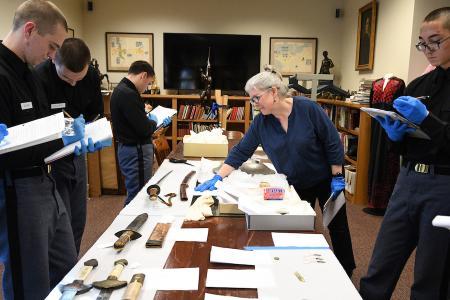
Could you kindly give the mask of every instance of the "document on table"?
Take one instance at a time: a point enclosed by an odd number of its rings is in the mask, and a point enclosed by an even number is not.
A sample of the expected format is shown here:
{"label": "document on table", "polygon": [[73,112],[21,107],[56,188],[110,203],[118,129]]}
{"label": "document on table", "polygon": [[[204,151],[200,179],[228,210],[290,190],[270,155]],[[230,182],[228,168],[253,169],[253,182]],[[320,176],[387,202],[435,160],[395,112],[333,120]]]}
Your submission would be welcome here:
{"label": "document on table", "polygon": [[322,234],[313,234],[291,233],[278,233],[272,232],[272,237],[275,247],[306,247],[310,248],[314,247],[325,248],[330,248],[325,238]]}
{"label": "document on table", "polygon": [[169,240],[180,241],[201,242],[206,242],[208,237],[208,228],[178,228],[180,229],[170,231],[167,236],[168,241]]}
{"label": "document on table", "polygon": [[268,287],[275,285],[275,279],[270,269],[261,268],[257,271],[255,270],[245,270],[223,269],[208,269],[205,287],[213,287],[236,288],[256,288],[265,286]]}
{"label": "document on table", "polygon": [[271,256],[265,251],[250,251],[237,249],[227,248],[212,246],[210,254],[210,262],[219,263],[224,263],[244,265],[257,265],[255,264],[263,265],[272,264],[273,260]]}
{"label": "document on table", "polygon": [[341,192],[335,200],[332,199],[332,196],[328,199],[324,206],[323,211],[323,224],[326,229],[330,223],[334,218],[338,212],[346,202],[344,192]]}
{"label": "document on table", "polygon": [[[105,117],[94,122],[85,125],[85,131],[84,142],[88,145],[88,138],[92,138],[94,143],[99,142],[103,142],[112,141],[112,133],[111,126],[109,122]],[[79,141],[68,145],[49,156],[45,159],[45,163],[50,163],[73,153],[75,149],[75,146],[81,147],[81,142]]]}
{"label": "document on table", "polygon": [[374,118],[378,116],[383,117],[388,116],[392,119],[395,120],[399,120],[399,121],[408,125],[408,127],[414,128],[417,129],[413,132],[407,134],[411,136],[424,139],[430,139],[430,138],[425,132],[421,130],[419,126],[393,111],[389,111],[373,108],[362,107],[361,110],[365,112]]}
{"label": "document on table", "polygon": [[147,290],[151,289],[158,290],[198,290],[199,274],[199,268],[174,268],[170,269],[145,269],[141,272],[146,275],[145,282],[145,289]]}
{"label": "document on table", "polygon": [[177,110],[161,106],[158,106],[150,112],[152,114],[156,116],[158,121],[157,123],[157,127],[160,127],[162,124],[165,118],[170,117],[171,117],[177,113]]}
{"label": "document on table", "polygon": [[4,154],[10,152],[26,148],[47,142],[61,138],[65,125],[63,113],[62,112],[53,115],[8,128],[8,134],[2,142],[0,142],[0,154]]}

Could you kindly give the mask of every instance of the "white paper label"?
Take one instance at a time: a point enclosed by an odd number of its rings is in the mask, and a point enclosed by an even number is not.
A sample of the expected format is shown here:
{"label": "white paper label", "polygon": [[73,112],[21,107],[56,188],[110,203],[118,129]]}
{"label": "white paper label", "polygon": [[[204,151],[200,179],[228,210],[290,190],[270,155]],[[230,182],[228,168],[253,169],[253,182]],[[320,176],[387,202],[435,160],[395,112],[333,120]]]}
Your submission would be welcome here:
{"label": "white paper label", "polygon": [[24,102],[20,104],[22,105],[21,106],[22,110],[25,110],[33,108],[32,102]]}
{"label": "white paper label", "polygon": [[51,105],[51,109],[59,109],[64,108],[66,107],[66,103],[54,103],[52,104]]}

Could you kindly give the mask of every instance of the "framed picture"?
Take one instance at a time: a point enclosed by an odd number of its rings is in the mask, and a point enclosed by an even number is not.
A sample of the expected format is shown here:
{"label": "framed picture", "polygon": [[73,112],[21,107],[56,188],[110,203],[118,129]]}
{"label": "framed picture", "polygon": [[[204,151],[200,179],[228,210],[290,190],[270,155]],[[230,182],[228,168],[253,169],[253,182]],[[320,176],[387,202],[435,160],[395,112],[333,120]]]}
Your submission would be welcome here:
{"label": "framed picture", "polygon": [[287,38],[270,37],[270,58],[269,63],[275,67],[283,76],[291,76],[297,73],[315,73],[317,62],[317,38],[293,38],[285,37]]}
{"label": "framed picture", "polygon": [[143,60],[148,62],[153,66],[153,33],[130,33],[106,32],[105,35],[106,45],[107,67],[107,72],[127,72],[132,62],[139,60]]}
{"label": "framed picture", "polygon": [[75,29],[69,28],[68,27],[67,34],[67,38],[71,38],[75,37],[74,30]]}
{"label": "framed picture", "polygon": [[375,39],[376,27],[376,23],[377,5],[376,0],[373,0],[372,2],[366,5],[359,9],[358,21],[357,42],[356,54],[355,67],[356,70],[373,70],[374,60]]}

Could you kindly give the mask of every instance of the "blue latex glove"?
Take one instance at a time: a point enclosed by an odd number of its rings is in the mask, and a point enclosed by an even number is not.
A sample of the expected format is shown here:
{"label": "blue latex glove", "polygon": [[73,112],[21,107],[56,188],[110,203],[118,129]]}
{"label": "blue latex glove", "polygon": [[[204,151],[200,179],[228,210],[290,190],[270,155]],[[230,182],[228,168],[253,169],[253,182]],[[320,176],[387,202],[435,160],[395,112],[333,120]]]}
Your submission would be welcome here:
{"label": "blue latex glove", "polygon": [[407,119],[412,122],[420,125],[429,113],[425,105],[419,100],[413,97],[409,96],[402,96],[393,101],[393,107]]}
{"label": "blue latex glove", "polygon": [[104,148],[104,147],[108,147],[112,145],[112,140],[104,141],[99,141],[95,143],[94,144],[92,138],[88,138],[88,144],[86,145],[83,138],[80,142],[82,147],[75,146],[74,152],[75,156],[78,156],[87,153],[92,153],[100,150]]}
{"label": "blue latex glove", "polygon": [[408,125],[397,120],[393,121],[390,117],[386,116],[383,118],[378,116],[374,118],[379,122],[386,132],[388,136],[391,140],[396,142],[401,141],[406,133],[415,131],[417,129],[409,127],[408,126]]}
{"label": "blue latex glove", "polygon": [[8,133],[7,126],[5,124],[1,124],[0,122],[0,140],[1,142],[4,138],[4,137],[8,135]]}
{"label": "blue latex glove", "polygon": [[345,188],[345,181],[343,176],[335,176],[337,177],[333,177],[331,183],[331,189],[333,202]]}
{"label": "blue latex glove", "polygon": [[64,135],[62,137],[64,145],[68,145],[78,141],[84,138],[85,130],[85,121],[82,114],[79,117],[74,120],[73,125],[74,133],[76,134],[70,136]]}
{"label": "blue latex glove", "polygon": [[223,178],[219,175],[216,174],[213,178],[207,181],[196,187],[195,186],[195,191],[203,192],[204,191],[209,190],[211,191],[216,189],[215,185],[218,180],[222,181]]}
{"label": "blue latex glove", "polygon": [[153,121],[157,124],[158,123],[158,119],[157,119],[156,115],[155,115],[151,113],[149,113],[147,117],[148,117],[148,119]]}
{"label": "blue latex glove", "polygon": [[162,127],[166,127],[170,124],[172,120],[171,117],[167,117],[163,120]]}

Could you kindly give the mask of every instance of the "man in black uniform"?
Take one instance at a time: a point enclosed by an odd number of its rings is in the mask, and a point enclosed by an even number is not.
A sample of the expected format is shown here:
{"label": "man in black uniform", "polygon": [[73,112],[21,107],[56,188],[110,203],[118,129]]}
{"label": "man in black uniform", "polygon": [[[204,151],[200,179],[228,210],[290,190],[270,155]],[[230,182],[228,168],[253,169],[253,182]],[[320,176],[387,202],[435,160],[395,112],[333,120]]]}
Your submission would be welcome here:
{"label": "man in black uniform", "polygon": [[[7,228],[0,227],[0,257],[4,257],[4,253],[9,253],[5,263],[5,279],[12,279],[12,284],[5,287],[5,299],[43,299],[50,291],[76,263],[77,256],[69,219],[52,177],[44,163],[44,158],[68,144],[84,137],[84,120],[80,118],[74,121],[75,136],[71,137],[65,136],[61,139],[6,154],[0,156],[0,176],[5,185],[6,193],[5,199],[0,198],[0,211],[6,211],[6,220]],[[21,4],[15,13],[12,29],[0,44],[0,122],[10,127],[34,120],[48,115],[46,97],[29,67],[39,64],[48,57],[54,57],[56,51],[62,44],[67,32],[67,23],[61,11],[51,2],[39,0],[29,0]]]}
{"label": "man in black uniform", "polygon": [[[53,61],[49,59],[39,65],[35,69],[43,84],[52,114],[64,110],[73,118],[83,115],[87,123],[103,115],[103,103],[100,85],[100,80],[94,68],[90,66],[91,55],[88,46],[79,38],[67,38],[57,52]],[[87,181],[85,155],[71,155],[53,162],[51,168],[51,173],[56,182],[58,192],[63,200],[70,219],[76,247],[78,254],[86,221]],[[97,143],[96,151],[101,147],[101,143]]]}
{"label": "man in black uniform", "polygon": [[450,269],[449,247],[450,235],[446,229],[431,226],[435,215],[450,215],[450,6],[432,11],[425,19],[420,30],[419,42],[416,46],[419,51],[423,51],[431,64],[437,67],[435,70],[412,81],[406,89],[406,95],[394,100],[394,108],[410,121],[418,125],[431,138],[428,140],[405,135],[410,129],[403,125],[388,118],[379,120],[389,137],[400,150],[403,157],[402,166],[376,241],[367,276],[361,279],[360,292],[365,300],[375,299],[379,300],[390,299],[398,279],[406,262],[413,250],[417,247],[414,274],[414,283],[411,289],[411,299],[446,299]]}
{"label": "man in black uniform", "polygon": [[[152,66],[147,61],[135,61],[130,66],[127,77],[123,78],[114,91],[111,97],[111,115],[113,126],[113,132],[118,141],[118,158],[121,171],[125,178],[125,183],[127,191],[126,205],[131,201],[150,178],[152,174],[153,153],[152,136],[158,122],[157,117],[151,113],[147,117],[140,94],[146,90],[147,86],[153,82],[155,74]],[[163,123],[164,126],[168,125],[172,119],[166,118]]]}

